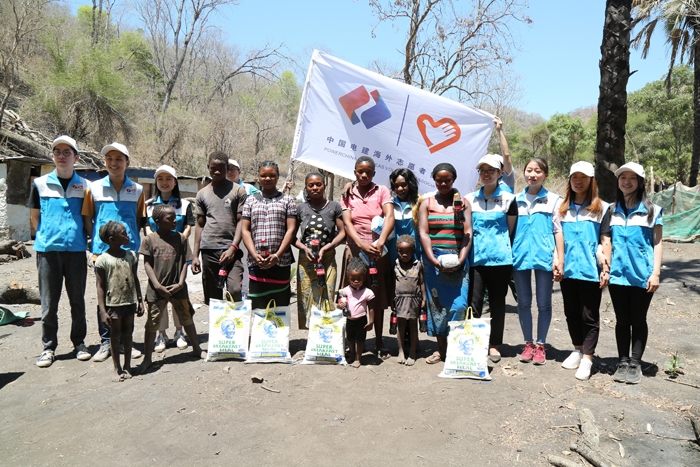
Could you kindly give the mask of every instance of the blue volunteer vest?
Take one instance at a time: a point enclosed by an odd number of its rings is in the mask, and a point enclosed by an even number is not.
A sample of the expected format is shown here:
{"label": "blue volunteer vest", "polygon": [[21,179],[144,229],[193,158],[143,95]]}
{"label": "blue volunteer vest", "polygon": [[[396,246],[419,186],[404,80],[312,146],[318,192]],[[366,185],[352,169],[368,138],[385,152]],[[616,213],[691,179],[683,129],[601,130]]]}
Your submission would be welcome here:
{"label": "blue volunteer vest", "polygon": [[526,196],[527,188],[517,195],[516,200],[518,207],[518,220],[513,245],[513,260],[514,270],[529,270],[534,269],[548,271],[552,271],[553,255],[555,247],[555,241],[553,231],[553,216],[554,210],[560,197],[542,187],[532,203],[528,203]]}
{"label": "blue volunteer vest", "polygon": [[601,201],[603,205],[603,210],[600,215],[596,216],[588,211],[587,204],[583,205],[577,213],[573,201],[562,220],[562,228],[565,244],[565,255],[564,278],[568,278],[588,281],[599,282],[599,272],[596,257],[596,250],[599,243],[601,222],[609,207],[608,203]]}
{"label": "blue volunteer vest", "polygon": [[488,200],[484,199],[483,192],[483,187],[479,190],[466,196],[471,206],[472,211],[473,243],[470,251],[469,262],[470,266],[496,266],[513,264],[513,260],[507,220],[507,212],[516,195],[503,190],[499,185]]}
{"label": "blue volunteer vest", "polygon": [[167,204],[173,208],[175,212],[177,222],[175,231],[183,233],[185,229],[185,224],[187,211],[187,207],[191,204],[186,200],[181,200],[181,208],[176,207],[178,199],[172,197],[165,203],[161,200],[160,195],[151,205],[146,208],[150,228],[152,232],[156,232],[158,230],[158,226],[152,218],[153,208],[157,205],[161,204]]}
{"label": "blue volunteer vest", "polygon": [[413,236],[415,240],[415,253],[414,257],[417,259],[421,258],[421,252],[422,250],[419,236],[414,225],[412,208],[409,203],[405,209],[401,209],[400,203],[396,197],[392,197],[392,201],[394,209],[394,221],[395,219],[394,229],[395,237],[387,241],[387,247],[390,256],[391,264],[394,264],[398,258],[397,243],[399,237],[404,234]]}
{"label": "blue volunteer vest", "polygon": [[647,221],[648,211],[640,201],[637,207],[626,216],[621,207],[617,203],[611,218],[612,254],[610,277],[611,284],[646,288],[646,284],[653,271],[654,263],[653,236],[653,230],[656,225],[663,225],[662,214],[662,208],[657,205],[653,205],[653,217],[651,222]]}
{"label": "blue volunteer vest", "polygon": [[137,220],[137,206],[143,190],[142,185],[132,182],[127,176],[119,194],[112,185],[108,175],[102,179],[90,183],[90,189],[95,205],[95,212],[92,249],[92,254],[102,254],[110,247],[99,238],[99,229],[109,221],[118,221],[125,225],[130,241],[125,248],[137,253],[140,245],[140,238]]}
{"label": "blue volunteer vest", "polygon": [[80,176],[74,171],[69,185],[64,192],[55,170],[50,173],[34,180],[35,187],[40,198],[40,208],[41,216],[37,229],[34,250],[40,252],[60,251],[75,252],[85,251],[87,247],[87,235],[83,227],[83,220],[81,213],[85,191],[88,186],[88,181]]}

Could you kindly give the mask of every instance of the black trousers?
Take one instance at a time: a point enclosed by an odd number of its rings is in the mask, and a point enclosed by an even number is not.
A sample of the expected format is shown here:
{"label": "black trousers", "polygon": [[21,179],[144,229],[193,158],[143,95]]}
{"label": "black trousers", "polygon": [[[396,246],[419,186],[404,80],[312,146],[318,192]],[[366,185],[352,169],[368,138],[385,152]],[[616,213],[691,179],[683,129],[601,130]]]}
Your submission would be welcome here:
{"label": "black trousers", "polygon": [[633,361],[640,362],[645,349],[648,335],[647,314],[654,293],[647,293],[646,289],[640,287],[609,284],[609,291],[616,316],[616,325],[615,330],[619,359],[629,359],[631,343],[631,357]]}
{"label": "black trousers", "polygon": [[85,252],[36,252],[36,256],[42,315],[42,338],[44,350],[56,350],[57,344],[58,318],[58,307],[65,278],[65,287],[71,310],[71,327],[70,338],[74,348],[84,343],[87,332],[85,302],[84,298],[86,286],[87,272],[87,260]]}
{"label": "black trousers", "polygon": [[583,346],[583,354],[593,356],[598,342],[600,326],[599,310],[602,295],[602,291],[598,282],[580,280],[576,279],[562,279],[561,284],[561,290],[569,333],[574,346]]}
{"label": "black trousers", "polygon": [[[201,258],[202,280],[205,304],[209,305],[209,301],[211,298],[220,300],[224,298],[223,290],[217,287],[218,281],[218,275],[220,268],[219,259],[225,250],[207,249],[200,250]],[[227,279],[226,286],[227,291],[232,295],[234,301],[241,301],[242,297],[241,290],[242,286],[244,269],[240,259],[227,266],[230,268]]]}
{"label": "black trousers", "polygon": [[480,318],[483,311],[484,293],[488,291],[490,313],[491,319],[491,332],[489,345],[494,346],[501,345],[503,341],[505,318],[505,300],[508,289],[512,271],[512,265],[506,265],[502,266],[475,266],[470,268],[469,275],[469,294],[468,301],[473,310],[474,318]]}

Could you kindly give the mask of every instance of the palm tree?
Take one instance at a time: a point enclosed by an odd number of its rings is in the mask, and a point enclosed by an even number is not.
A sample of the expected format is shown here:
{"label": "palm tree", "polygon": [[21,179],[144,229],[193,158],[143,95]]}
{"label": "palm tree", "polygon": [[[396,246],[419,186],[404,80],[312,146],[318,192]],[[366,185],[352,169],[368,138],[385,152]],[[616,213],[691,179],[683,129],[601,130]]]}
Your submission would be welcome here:
{"label": "palm tree", "polygon": [[633,5],[635,16],[633,27],[639,24],[644,25],[633,40],[635,48],[642,47],[642,58],[646,58],[650,47],[652,36],[659,25],[663,31],[666,43],[670,49],[670,58],[669,69],[666,80],[667,86],[667,95],[670,99],[671,72],[678,59],[682,64],[685,60],[694,66],[694,90],[693,94],[694,112],[694,127],[693,146],[689,179],[689,186],[696,186],[700,164],[700,44],[700,0],[634,0]]}
{"label": "palm tree", "polygon": [[625,127],[627,119],[627,83],[630,75],[629,68],[629,56],[632,0],[606,0],[606,9],[601,52],[600,71],[601,75],[595,155],[596,163],[596,180],[598,184],[600,197],[607,201],[613,201],[616,196],[616,181],[614,170],[625,163]]}

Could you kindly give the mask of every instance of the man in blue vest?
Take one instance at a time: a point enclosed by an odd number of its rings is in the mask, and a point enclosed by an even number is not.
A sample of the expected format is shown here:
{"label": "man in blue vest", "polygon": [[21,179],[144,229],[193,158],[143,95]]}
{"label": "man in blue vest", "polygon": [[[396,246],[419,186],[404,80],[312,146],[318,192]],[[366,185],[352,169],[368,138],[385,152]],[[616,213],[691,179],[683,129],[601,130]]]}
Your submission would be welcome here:
{"label": "man in blue vest", "polygon": [[[99,238],[99,229],[109,221],[117,221],[122,223],[126,228],[130,241],[125,248],[132,251],[138,255],[140,244],[139,226],[145,215],[145,202],[142,186],[130,180],[125,174],[126,168],[130,165],[129,152],[124,145],[115,142],[104,147],[101,152],[108,172],[108,176],[90,183],[89,188],[86,192],[82,210],[85,228],[91,234],[92,244],[93,262],[110,247]],[[110,357],[110,330],[101,322],[99,308],[97,314],[98,326],[101,339],[101,348],[92,359],[99,362],[103,361]],[[143,353],[132,347],[132,358],[139,358]]]}
{"label": "man in blue vest", "polygon": [[36,364],[44,368],[52,365],[57,345],[58,317],[58,307],[64,282],[70,305],[72,320],[70,338],[73,344],[75,356],[82,361],[89,360],[91,355],[84,343],[86,335],[85,294],[87,271],[87,261],[86,256],[87,238],[81,215],[84,195],[89,183],[74,171],[74,165],[79,158],[76,142],[68,136],[59,136],[52,143],[52,156],[56,169],[50,173],[34,180],[27,206],[30,210],[31,224],[37,230],[34,247],[37,257],[38,278],[42,311],[42,334],[43,350]]}

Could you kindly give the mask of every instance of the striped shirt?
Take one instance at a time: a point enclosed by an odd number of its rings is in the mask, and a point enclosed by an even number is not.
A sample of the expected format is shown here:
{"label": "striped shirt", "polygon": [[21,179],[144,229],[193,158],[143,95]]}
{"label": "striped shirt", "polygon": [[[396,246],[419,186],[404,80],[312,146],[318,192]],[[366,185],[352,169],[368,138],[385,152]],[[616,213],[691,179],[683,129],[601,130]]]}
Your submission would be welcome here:
{"label": "striped shirt", "polygon": [[[455,223],[453,212],[438,212],[430,209],[435,198],[430,196],[428,208],[428,219],[429,235],[433,247],[452,250],[459,250],[460,248],[463,236],[463,224],[459,224]],[[466,204],[466,199],[462,201]]]}

